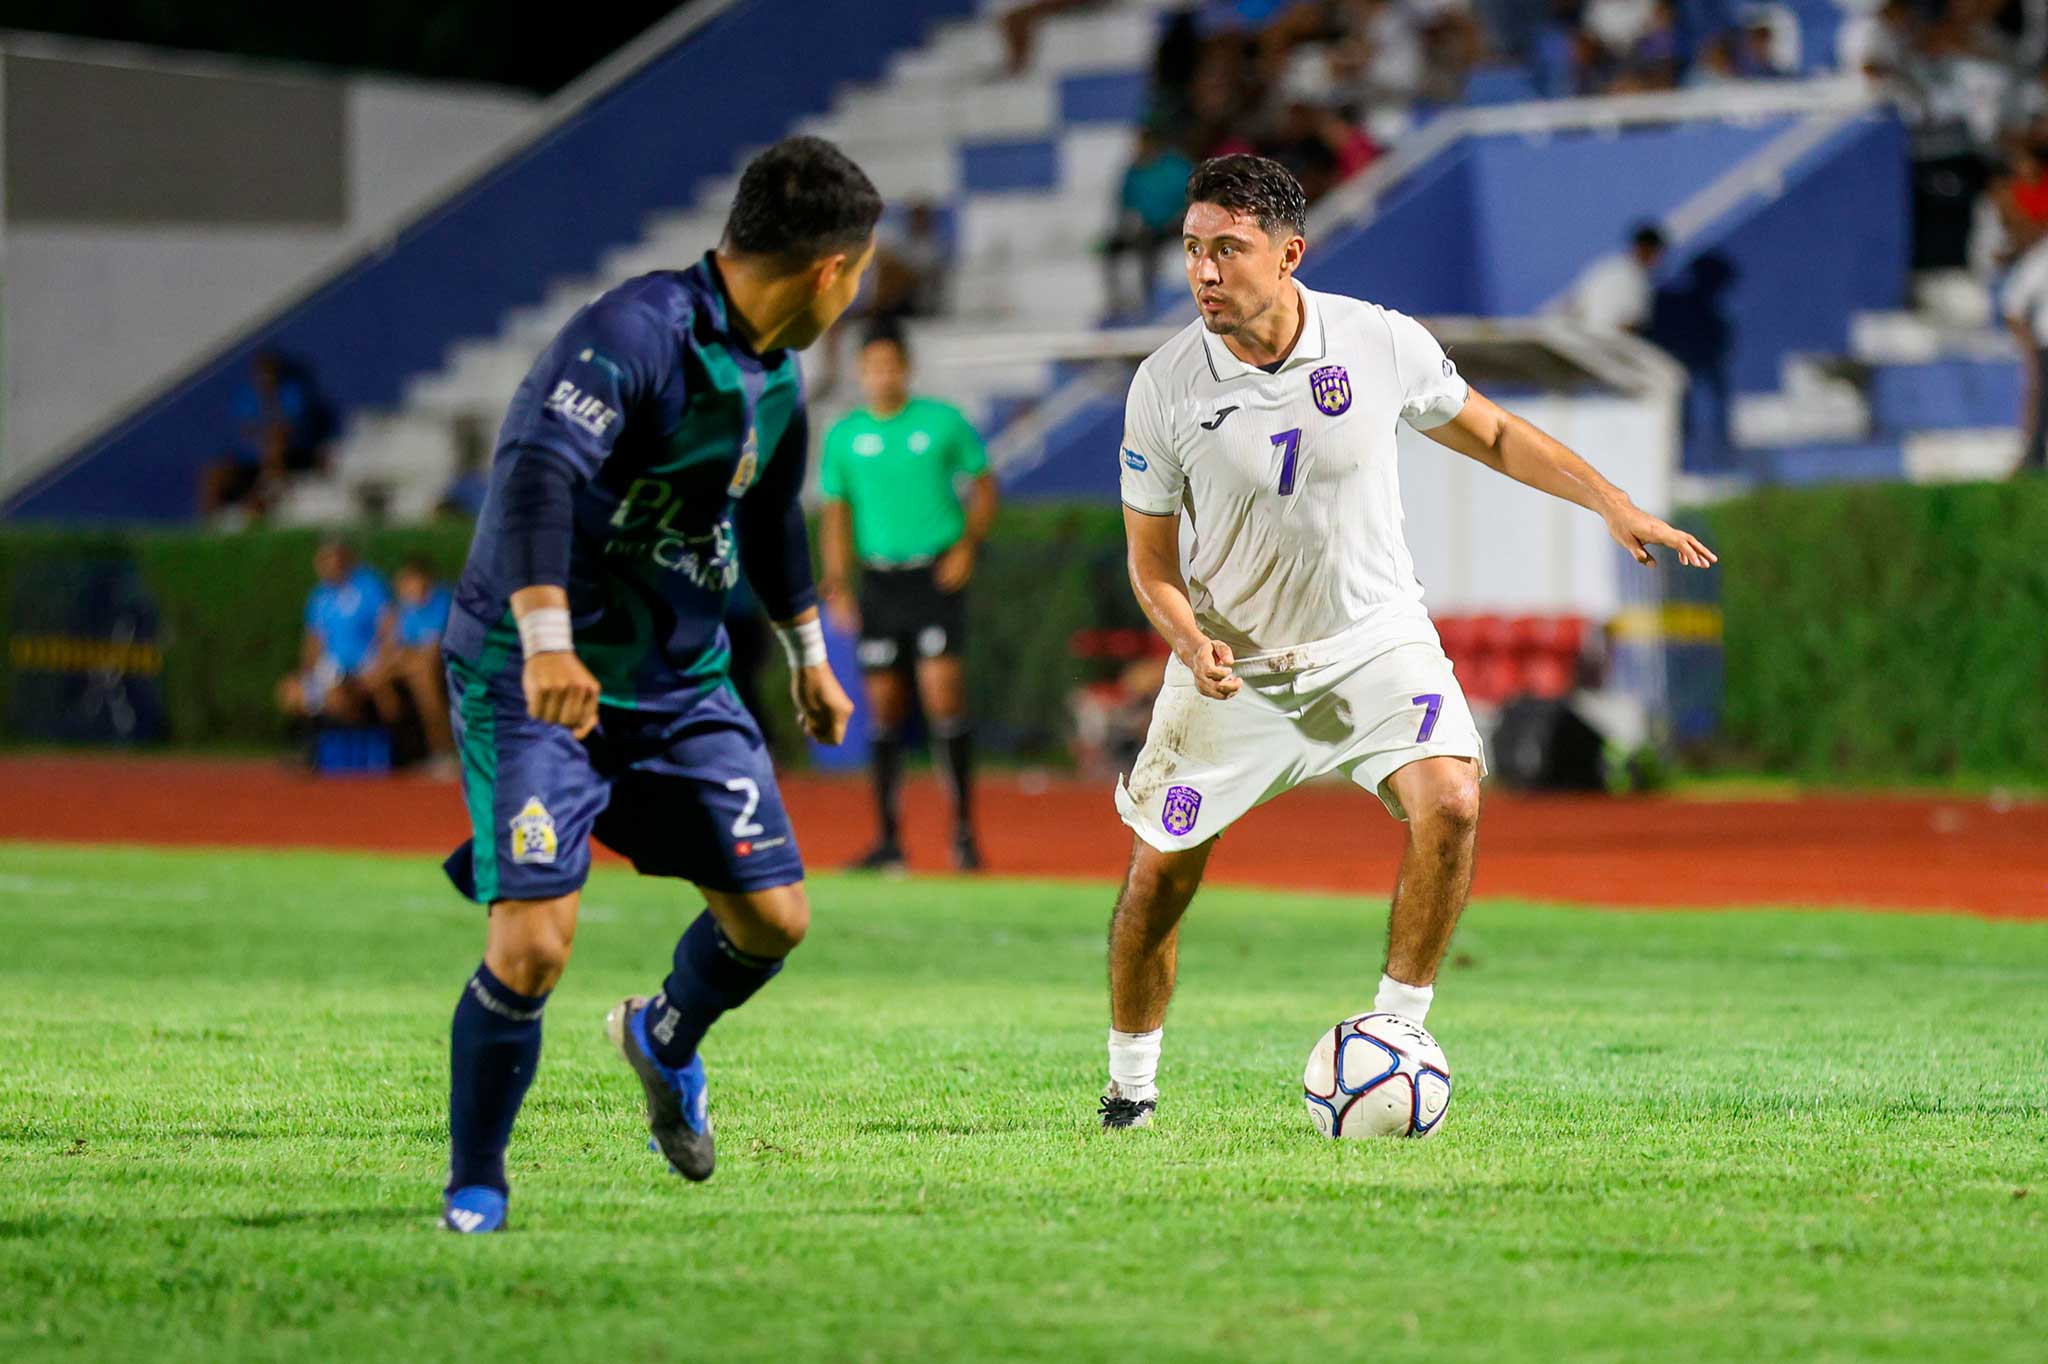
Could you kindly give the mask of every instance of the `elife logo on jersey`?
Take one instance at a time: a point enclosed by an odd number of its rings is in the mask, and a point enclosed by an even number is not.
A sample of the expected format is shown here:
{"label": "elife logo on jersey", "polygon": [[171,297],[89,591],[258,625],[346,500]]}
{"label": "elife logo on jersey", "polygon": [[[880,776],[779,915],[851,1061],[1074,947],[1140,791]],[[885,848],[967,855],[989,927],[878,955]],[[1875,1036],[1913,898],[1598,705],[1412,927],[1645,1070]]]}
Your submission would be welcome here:
{"label": "elife logo on jersey", "polygon": [[585,393],[570,380],[564,379],[558,382],[544,404],[545,410],[594,437],[601,437],[618,418],[618,413],[598,398]]}

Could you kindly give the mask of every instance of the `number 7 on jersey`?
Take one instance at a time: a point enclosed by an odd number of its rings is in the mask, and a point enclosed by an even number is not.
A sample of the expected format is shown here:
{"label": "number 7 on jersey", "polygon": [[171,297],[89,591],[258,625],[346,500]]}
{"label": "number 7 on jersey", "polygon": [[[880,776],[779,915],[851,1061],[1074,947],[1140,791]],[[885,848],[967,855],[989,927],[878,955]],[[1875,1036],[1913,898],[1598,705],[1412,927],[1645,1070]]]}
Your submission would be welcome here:
{"label": "number 7 on jersey", "polygon": [[1300,443],[1303,432],[1301,428],[1293,428],[1270,437],[1273,446],[1284,449],[1277,491],[1282,496],[1291,495],[1295,488],[1296,470]]}

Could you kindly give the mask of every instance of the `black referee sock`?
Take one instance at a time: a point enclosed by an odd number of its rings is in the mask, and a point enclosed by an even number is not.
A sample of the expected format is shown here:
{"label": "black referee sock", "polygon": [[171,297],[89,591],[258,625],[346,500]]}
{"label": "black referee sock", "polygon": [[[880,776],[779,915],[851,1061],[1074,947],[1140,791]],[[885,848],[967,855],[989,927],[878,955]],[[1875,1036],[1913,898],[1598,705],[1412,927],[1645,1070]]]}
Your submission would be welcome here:
{"label": "black referee sock", "polygon": [[892,847],[900,845],[898,788],[900,784],[901,756],[901,739],[897,730],[878,728],[871,731],[870,740],[872,773],[879,818],[881,843]]}
{"label": "black referee sock", "polygon": [[940,759],[953,801],[956,838],[970,837],[972,832],[972,767],[973,757],[971,729],[964,718],[935,723],[934,734]]}

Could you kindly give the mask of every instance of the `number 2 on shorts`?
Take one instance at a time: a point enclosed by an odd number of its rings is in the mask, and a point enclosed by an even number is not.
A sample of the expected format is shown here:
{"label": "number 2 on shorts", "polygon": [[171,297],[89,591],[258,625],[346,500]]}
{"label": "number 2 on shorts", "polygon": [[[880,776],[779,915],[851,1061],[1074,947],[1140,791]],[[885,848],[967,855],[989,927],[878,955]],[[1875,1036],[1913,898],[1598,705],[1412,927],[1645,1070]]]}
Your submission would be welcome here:
{"label": "number 2 on shorts", "polygon": [[1416,743],[1429,743],[1439,717],[1443,699],[1443,693],[1418,695],[1412,698],[1412,704],[1425,706],[1425,712],[1419,730]]}
{"label": "number 2 on shorts", "polygon": [[1294,428],[1272,436],[1271,443],[1277,448],[1284,448],[1277,491],[1282,496],[1291,495],[1294,490],[1298,455],[1302,432],[1302,428]]}
{"label": "number 2 on shorts", "polygon": [[758,784],[753,779],[741,777],[726,781],[725,786],[729,791],[744,792],[746,797],[744,808],[732,826],[732,835],[737,838],[749,838],[765,832],[764,826],[754,821],[753,816],[760,802],[760,792]]}

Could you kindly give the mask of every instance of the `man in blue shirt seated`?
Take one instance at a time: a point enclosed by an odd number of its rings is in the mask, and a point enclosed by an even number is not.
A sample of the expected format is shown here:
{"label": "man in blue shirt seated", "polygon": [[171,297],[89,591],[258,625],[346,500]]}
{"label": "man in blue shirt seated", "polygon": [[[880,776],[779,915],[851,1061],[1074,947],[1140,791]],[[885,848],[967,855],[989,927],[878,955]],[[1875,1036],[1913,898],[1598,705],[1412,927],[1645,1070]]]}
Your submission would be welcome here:
{"label": "man in blue shirt seated", "polygon": [[404,699],[409,697],[421,723],[430,756],[444,765],[452,761],[454,751],[441,654],[441,638],[450,614],[453,593],[437,579],[430,563],[421,555],[406,557],[393,579],[395,597],[380,623],[378,656],[364,678],[381,719],[394,726],[404,718]]}
{"label": "man in blue shirt seated", "polygon": [[248,377],[237,389],[230,402],[231,434],[226,455],[204,471],[199,491],[200,513],[208,516],[230,506],[243,503],[257,517],[266,512],[292,476],[322,467],[322,421],[325,409],[303,373],[296,373],[277,352],[262,349],[253,356]]}
{"label": "man in blue shirt seated", "polygon": [[318,581],[309,596],[305,616],[305,633],[299,669],[282,680],[277,688],[278,705],[289,716],[302,719],[323,718],[343,724],[361,723],[369,714],[371,697],[364,675],[375,659],[381,618],[391,598],[382,578],[358,560],[351,546],[338,539],[327,539],[315,550],[314,565]]}

